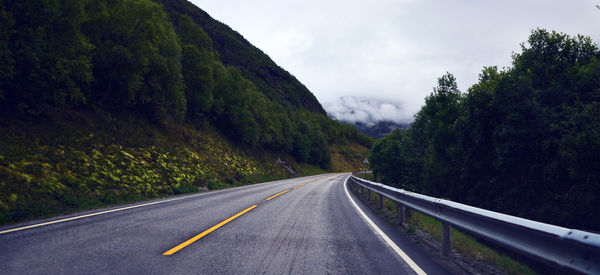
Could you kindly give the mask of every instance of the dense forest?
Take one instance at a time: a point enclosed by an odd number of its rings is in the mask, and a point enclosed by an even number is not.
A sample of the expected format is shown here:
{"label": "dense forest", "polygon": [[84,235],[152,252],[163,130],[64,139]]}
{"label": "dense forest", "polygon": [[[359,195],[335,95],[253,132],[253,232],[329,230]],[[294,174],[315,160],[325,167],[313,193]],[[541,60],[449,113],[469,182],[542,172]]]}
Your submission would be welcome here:
{"label": "dense forest", "polygon": [[[251,51],[245,48],[238,50],[224,49],[226,59],[214,47],[236,47],[245,40],[235,32],[220,30],[223,42],[215,43],[200,25],[184,12],[190,13],[205,24],[209,18],[214,26],[225,27],[186,1],[162,1],[165,5],[186,9],[168,14],[161,4],[146,0],[67,0],[59,1],[46,0],[42,1],[0,1],[0,14],[3,22],[0,37],[2,68],[0,72],[0,105],[12,112],[41,116],[49,110],[75,108],[100,109],[114,113],[136,112],[158,121],[169,119],[194,123],[200,126],[207,123],[213,124],[233,139],[251,146],[261,146],[292,153],[299,161],[316,164],[325,169],[330,168],[329,142],[349,138],[358,140],[368,146],[372,140],[356,132],[354,127],[342,124],[327,117],[319,103],[310,92],[289,74],[277,66],[261,52]],[[266,76],[259,73],[285,74],[284,80]],[[236,40],[226,38],[237,35]]]}
{"label": "dense forest", "polygon": [[357,132],[356,127],[330,119],[315,97],[293,76],[278,66],[266,55],[224,24],[216,21],[199,8],[184,0],[36,0],[14,1],[0,0],[0,115],[4,118],[0,122],[0,223],[13,222],[29,218],[121,202],[248,183],[280,176],[273,168],[279,155],[301,166],[315,167],[320,173],[337,165],[336,170],[350,170],[353,158],[364,158],[361,152],[372,145],[373,139]]}
{"label": "dense forest", "polygon": [[513,54],[512,66],[501,70],[496,67],[485,67],[479,77],[479,81],[464,93],[458,90],[455,78],[449,73],[439,78],[437,86],[425,100],[425,104],[415,116],[410,128],[405,131],[395,131],[375,143],[370,156],[371,166],[376,176],[386,183],[431,195],[536,220],[577,228],[600,231],[600,94],[600,51],[590,38],[581,36],[574,37],[537,28],[523,45],[521,52]]}

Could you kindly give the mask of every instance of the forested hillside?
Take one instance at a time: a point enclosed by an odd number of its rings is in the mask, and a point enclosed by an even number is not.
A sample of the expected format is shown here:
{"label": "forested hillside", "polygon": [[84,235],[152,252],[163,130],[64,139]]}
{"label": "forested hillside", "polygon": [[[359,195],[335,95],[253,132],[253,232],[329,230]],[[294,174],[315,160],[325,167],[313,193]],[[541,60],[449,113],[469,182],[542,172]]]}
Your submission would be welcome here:
{"label": "forested hillside", "polygon": [[187,15],[209,35],[213,42],[214,49],[219,53],[219,57],[222,63],[227,66],[234,66],[239,68],[244,77],[250,80],[270,99],[285,106],[289,105],[303,108],[316,113],[326,114],[321,105],[310,91],[294,77],[276,64],[262,51],[251,44],[239,34],[226,25],[213,19],[205,12],[186,0],[154,0],[155,2],[162,3],[166,12],[172,17],[177,17],[181,15]]}
{"label": "forested hillside", "polygon": [[414,121],[406,131],[396,131],[374,144],[370,157],[371,165],[376,176],[386,183],[428,194],[489,209],[564,226],[599,231],[600,227],[600,117],[600,50],[590,39],[582,36],[570,37],[564,34],[538,29],[533,32],[519,53],[514,54],[512,66],[502,70],[492,67],[485,68],[480,75],[480,80],[465,93],[458,90],[455,78],[449,73],[439,78],[438,85],[417,114]]}
{"label": "forested hillside", "polygon": [[312,164],[326,170],[331,168],[332,144],[347,144],[342,148],[356,148],[344,158],[359,157],[362,146],[370,147],[372,140],[356,131],[355,127],[329,119],[317,100],[302,84],[236,33],[186,1],[116,0],[40,0],[10,1],[0,0],[0,112],[2,116],[0,150],[0,222],[8,222],[78,207],[131,199],[153,197],[222,184],[225,179],[230,184],[246,181],[269,170],[277,156],[290,156],[297,165]]}

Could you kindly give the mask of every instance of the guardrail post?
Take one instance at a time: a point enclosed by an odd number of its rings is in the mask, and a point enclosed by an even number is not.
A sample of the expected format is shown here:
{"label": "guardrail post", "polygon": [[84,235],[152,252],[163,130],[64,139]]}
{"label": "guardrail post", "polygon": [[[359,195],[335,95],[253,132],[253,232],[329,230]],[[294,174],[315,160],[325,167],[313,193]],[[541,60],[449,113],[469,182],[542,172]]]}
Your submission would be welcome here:
{"label": "guardrail post", "polygon": [[367,189],[367,200],[369,204],[371,201],[372,195],[372,191],[369,189]]}
{"label": "guardrail post", "polygon": [[450,255],[451,249],[451,228],[450,224],[446,222],[442,222],[442,251],[444,255]]}
{"label": "guardrail post", "polygon": [[378,207],[380,210],[383,210],[384,206],[384,196],[382,194],[378,194],[379,198]]}
{"label": "guardrail post", "polygon": [[399,223],[400,226],[404,225],[405,221],[405,207],[404,205],[400,203],[396,203],[397,207]]}
{"label": "guardrail post", "polygon": [[397,204],[399,222],[403,224],[413,211],[407,212],[406,207],[414,207],[418,211],[442,221],[442,252],[445,257],[452,257],[452,226],[460,227],[468,233],[479,236],[506,248],[513,249],[517,253],[553,267],[562,266],[565,271],[572,271],[587,274],[600,274],[600,234],[573,229],[542,223],[491,211],[481,211],[482,209],[458,203],[449,203],[449,200],[424,196],[393,187],[361,180],[353,177],[352,180],[362,200],[366,198],[371,187],[375,193],[382,193]]}

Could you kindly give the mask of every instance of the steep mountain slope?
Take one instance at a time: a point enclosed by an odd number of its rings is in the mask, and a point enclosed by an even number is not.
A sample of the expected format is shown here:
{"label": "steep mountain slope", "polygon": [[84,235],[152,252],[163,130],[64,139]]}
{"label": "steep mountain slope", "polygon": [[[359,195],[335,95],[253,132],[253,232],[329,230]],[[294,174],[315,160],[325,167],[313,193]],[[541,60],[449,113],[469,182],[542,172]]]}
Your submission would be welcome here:
{"label": "steep mountain slope", "polygon": [[299,107],[321,114],[326,113],[314,95],[301,83],[293,76],[274,62],[263,52],[251,44],[241,35],[226,25],[212,18],[208,13],[186,0],[152,0],[162,4],[166,12],[173,18],[182,15],[186,15],[190,17],[205,30],[213,41],[213,45],[224,65],[238,67],[242,72],[243,76],[250,80],[270,99],[282,104],[288,104],[292,106]]}
{"label": "steep mountain slope", "polygon": [[[162,1],[163,5],[147,0],[124,0],[0,1],[0,59],[3,65],[0,71],[0,158],[0,223],[9,223],[31,218],[117,203],[245,184],[292,175],[276,166],[275,161],[281,157],[303,175],[332,171],[347,171],[364,158],[373,141],[352,127],[328,118],[319,103],[306,88],[238,34],[184,1]],[[206,30],[196,22],[204,17]],[[174,9],[180,6],[193,18]]]}

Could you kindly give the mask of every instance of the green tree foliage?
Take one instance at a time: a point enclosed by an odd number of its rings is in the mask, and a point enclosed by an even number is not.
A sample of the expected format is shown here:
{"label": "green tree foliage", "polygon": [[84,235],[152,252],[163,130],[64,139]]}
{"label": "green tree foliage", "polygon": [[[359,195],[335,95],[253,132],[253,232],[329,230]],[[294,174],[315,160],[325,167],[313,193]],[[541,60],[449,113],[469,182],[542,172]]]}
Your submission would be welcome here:
{"label": "green tree foliage", "polygon": [[[0,14],[3,23],[1,28],[0,57],[3,61],[2,78],[2,86],[8,106],[17,107],[21,112],[40,113],[46,104],[62,107],[81,104],[85,102],[83,91],[92,80],[91,65],[89,54],[93,47],[81,32],[80,27],[85,17],[83,9],[86,1],[70,0],[57,1],[49,0],[38,1],[10,1],[3,4],[3,10]],[[6,46],[6,40],[11,41]]]}
{"label": "green tree foliage", "polygon": [[413,133],[417,133],[425,137],[419,141],[420,148],[424,153],[423,179],[426,184],[425,189],[432,194],[439,195],[448,195],[450,182],[446,179],[456,177],[454,167],[461,164],[456,162],[457,157],[461,150],[458,143],[457,126],[462,106],[461,107],[462,93],[458,90],[455,78],[452,74],[448,73],[438,79],[438,85],[430,96],[425,98],[425,104],[421,110],[416,114],[414,122],[412,123]]}
{"label": "green tree foliage", "polygon": [[379,177],[382,181],[392,185],[406,187],[404,182],[405,176],[409,171],[405,171],[407,166],[404,162],[407,156],[401,152],[405,133],[396,129],[387,135],[382,139],[378,140],[373,146],[369,159],[370,165],[375,177]]}
{"label": "green tree foliage", "polygon": [[220,54],[220,58],[224,65],[237,67],[245,78],[249,80],[268,98],[274,102],[286,108],[290,107],[307,110],[324,115],[326,113],[314,95],[292,75],[273,62],[267,55],[247,41],[244,37],[224,24],[211,18],[207,13],[187,1],[171,0],[153,0],[162,4],[167,12],[174,18],[182,14],[192,17],[196,23],[201,26],[212,39],[214,48]]}
{"label": "green tree foliage", "polygon": [[200,26],[194,23],[190,17],[181,14],[178,20],[177,29],[180,39],[183,45],[182,68],[183,78],[186,84],[186,88],[185,93],[188,105],[188,116],[197,117],[209,111],[213,102],[213,92],[215,84],[215,67],[217,64],[217,58],[212,46],[212,41]]}
{"label": "green tree foliage", "polygon": [[90,97],[93,102],[119,110],[131,108],[137,108],[153,116],[162,117],[169,113],[180,120],[184,117],[186,104],[184,94],[184,86],[181,74],[181,49],[172,25],[168,17],[159,5],[149,0],[91,0],[87,7],[89,19],[84,25],[84,32],[97,47],[93,54],[94,75],[95,81]]}
{"label": "green tree foliage", "polygon": [[293,141],[293,154],[296,159],[301,162],[308,162],[311,153],[309,140],[303,135],[297,134]]}
{"label": "green tree foliage", "polygon": [[[0,62],[0,104],[6,109],[39,116],[57,109],[82,108],[111,112],[116,114],[131,113],[160,121],[170,118],[200,126],[210,123],[235,140],[248,146],[256,146],[292,154],[300,161],[318,165],[325,169],[330,167],[329,143],[353,139],[369,147],[373,141],[350,125],[340,123],[327,117],[313,95],[293,77],[278,67],[259,50],[255,48],[233,31],[207,19],[197,8],[184,7],[184,12],[176,10],[181,1],[160,1],[163,5],[149,0],[38,0],[10,1],[0,0]],[[221,62],[215,44],[232,50]],[[207,32],[218,34],[217,41],[213,41]]]}
{"label": "green tree foliage", "polygon": [[271,101],[258,91],[257,87],[250,81],[244,78],[239,70],[232,67],[226,69],[222,68],[218,70],[215,91],[214,113],[217,126],[234,138],[249,145],[258,145],[286,151],[292,150],[292,124],[285,110],[279,105]]}
{"label": "green tree foliage", "polygon": [[315,164],[326,170],[330,168],[331,164],[331,157],[326,139],[323,135],[317,135],[313,136],[312,149],[310,155],[309,163]]}
{"label": "green tree foliage", "polygon": [[291,153],[298,161],[311,163],[327,170],[330,166],[330,155],[328,143],[351,138],[369,146],[372,144],[372,139],[357,132],[353,126],[339,123],[321,114],[283,104],[269,96],[269,92],[263,89],[264,81],[248,77],[247,69],[236,67],[226,67],[218,60],[219,56],[212,47],[213,41],[195,21],[190,16],[178,15],[175,27],[183,47],[183,75],[186,86],[186,97],[188,104],[188,116],[192,118],[202,116],[211,118],[214,125],[234,139],[250,146],[260,146]]}
{"label": "green tree foliage", "polygon": [[14,31],[13,28],[15,22],[11,14],[6,8],[3,0],[0,0],[0,22],[3,22],[0,26],[0,64],[3,64],[0,68],[0,103],[3,99],[3,91],[4,87],[3,83],[11,81],[14,75],[14,68],[15,62],[10,45],[11,40],[10,39]]}
{"label": "green tree foliage", "polygon": [[374,145],[370,158],[373,171],[388,182],[437,196],[445,197],[486,208],[547,222],[594,230],[600,230],[600,222],[597,218],[600,207],[600,166],[597,159],[600,154],[600,101],[600,50],[590,39],[582,36],[570,37],[564,34],[539,29],[533,31],[528,41],[522,45],[522,52],[513,56],[513,66],[500,72],[496,67],[484,68],[477,83],[464,95],[459,92],[450,74],[441,78],[407,132],[390,134]]}
{"label": "green tree foliage", "polygon": [[231,68],[227,68],[219,80],[215,90],[217,97],[215,101],[215,110],[218,126],[228,134],[238,140],[249,145],[253,146],[258,144],[260,138],[261,130],[257,122],[258,117],[265,106],[264,98],[260,98],[255,86],[249,81],[243,78],[238,70]]}

